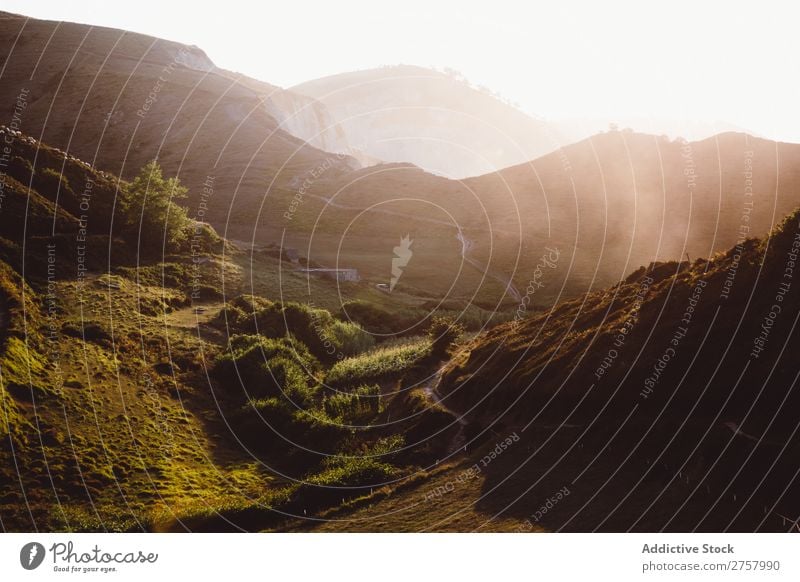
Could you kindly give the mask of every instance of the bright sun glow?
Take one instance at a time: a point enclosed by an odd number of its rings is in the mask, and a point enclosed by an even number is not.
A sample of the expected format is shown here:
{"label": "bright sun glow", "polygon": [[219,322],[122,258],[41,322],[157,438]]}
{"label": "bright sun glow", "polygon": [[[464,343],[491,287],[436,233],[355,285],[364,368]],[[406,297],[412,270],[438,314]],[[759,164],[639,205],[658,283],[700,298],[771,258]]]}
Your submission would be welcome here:
{"label": "bright sun glow", "polygon": [[800,116],[794,114],[800,93],[800,38],[796,33],[796,6],[769,7],[740,2],[580,2],[436,2],[413,0],[397,4],[396,11],[376,10],[368,3],[349,0],[334,3],[321,1],[255,3],[246,1],[174,3],[146,0],[130,3],[6,0],[3,9],[39,18],[60,19],[123,28],[201,46],[217,64],[286,87],[314,78],[347,71],[401,63],[458,69],[475,85],[484,85],[516,103],[528,113],[552,119],[576,118],[607,119],[656,118],[709,123],[719,121],[771,138],[800,142]]}

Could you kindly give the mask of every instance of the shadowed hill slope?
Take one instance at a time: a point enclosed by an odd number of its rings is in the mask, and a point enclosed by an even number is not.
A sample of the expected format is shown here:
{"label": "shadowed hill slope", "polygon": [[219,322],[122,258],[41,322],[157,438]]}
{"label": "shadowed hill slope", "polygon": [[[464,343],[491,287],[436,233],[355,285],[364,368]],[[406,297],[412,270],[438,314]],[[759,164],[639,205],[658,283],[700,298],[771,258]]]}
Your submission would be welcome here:
{"label": "shadowed hill slope", "polygon": [[[636,405],[640,412],[660,413],[664,405],[690,402],[696,413],[715,414],[724,409],[729,417],[745,416],[755,401],[774,404],[789,393],[797,370],[790,364],[800,288],[793,280],[800,239],[798,213],[793,213],[762,242],[752,238],[708,261],[660,263],[638,269],[617,286],[558,305],[534,318],[502,325],[481,338],[455,358],[441,385],[461,411],[474,407],[476,418],[503,413],[504,407],[520,399],[513,409],[513,415],[565,419],[568,414],[583,420],[591,419],[599,406],[616,403]],[[696,397],[677,398],[678,389]],[[488,378],[499,379],[487,385]]]}
{"label": "shadowed hill slope", "polygon": [[799,438],[797,381],[800,371],[796,358],[800,301],[796,272],[800,243],[800,212],[793,212],[764,240],[751,239],[709,261],[659,263],[638,270],[617,286],[564,303],[529,321],[505,324],[470,341],[446,366],[438,389],[442,404],[459,413],[469,423],[465,452],[418,482],[377,494],[369,501],[328,514],[320,524],[296,523],[296,529],[324,531],[715,531],[788,531],[798,510]]}
{"label": "shadowed hill slope", "polygon": [[[36,20],[5,13],[0,16],[0,45],[3,55],[0,117],[5,123],[123,178],[130,177],[147,161],[156,157],[170,174],[176,174],[190,187],[192,216],[197,214],[204,184],[211,178],[216,192],[226,192],[207,203],[206,217],[221,225],[230,217],[245,233],[255,226],[250,208],[258,205],[268,192],[280,191],[298,174],[313,169],[330,156],[288,133],[308,117],[316,118],[313,101],[264,83],[219,69],[198,48],[120,30],[69,23]],[[329,163],[344,170],[354,163],[351,159],[334,157]],[[324,141],[309,134],[312,143],[326,145]]]}

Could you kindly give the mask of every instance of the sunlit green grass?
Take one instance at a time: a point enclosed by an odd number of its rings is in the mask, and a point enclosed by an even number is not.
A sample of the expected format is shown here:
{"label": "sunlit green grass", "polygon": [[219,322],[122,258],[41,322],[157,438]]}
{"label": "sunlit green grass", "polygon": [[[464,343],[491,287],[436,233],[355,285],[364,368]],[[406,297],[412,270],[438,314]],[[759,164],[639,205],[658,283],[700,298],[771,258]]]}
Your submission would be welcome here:
{"label": "sunlit green grass", "polygon": [[326,381],[330,384],[339,385],[352,385],[378,379],[405,371],[422,361],[430,353],[431,343],[428,339],[418,339],[411,342],[393,346],[379,348],[352,358],[347,358],[338,362],[332,366],[326,377]]}

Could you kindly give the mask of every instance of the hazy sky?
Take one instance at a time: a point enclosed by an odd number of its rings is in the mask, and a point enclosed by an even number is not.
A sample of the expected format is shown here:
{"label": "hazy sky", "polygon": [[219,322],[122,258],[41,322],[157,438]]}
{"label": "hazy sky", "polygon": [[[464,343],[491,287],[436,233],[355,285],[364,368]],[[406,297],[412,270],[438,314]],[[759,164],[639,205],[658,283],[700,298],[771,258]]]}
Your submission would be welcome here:
{"label": "hazy sky", "polygon": [[580,117],[611,118],[650,116],[705,121],[722,120],[772,138],[800,142],[800,4],[789,2],[614,1],[590,2],[551,0],[545,2],[405,0],[398,2],[336,0],[307,2],[295,0],[188,2],[138,0],[125,2],[49,0],[2,0],[1,9],[37,17],[73,21],[128,29],[200,46],[218,64],[284,87],[333,73],[398,63],[457,68],[473,83],[485,85],[516,102],[527,112],[553,119]]}

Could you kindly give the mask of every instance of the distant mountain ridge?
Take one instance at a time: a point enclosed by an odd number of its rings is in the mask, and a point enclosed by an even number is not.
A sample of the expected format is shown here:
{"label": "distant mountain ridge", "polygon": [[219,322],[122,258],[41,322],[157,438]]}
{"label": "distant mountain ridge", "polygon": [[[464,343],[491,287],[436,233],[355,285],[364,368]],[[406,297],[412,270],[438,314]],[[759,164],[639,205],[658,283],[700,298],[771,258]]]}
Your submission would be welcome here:
{"label": "distant mountain ridge", "polygon": [[538,158],[559,148],[613,128],[633,128],[637,132],[698,141],[722,132],[746,132],[741,128],[721,121],[705,122],[648,117],[543,119],[525,112],[483,87],[474,87],[459,73],[409,65],[393,65],[337,74],[305,82],[292,87],[293,91],[311,96],[324,103],[335,120],[352,142],[360,144],[360,149],[381,160],[412,163],[428,171],[452,178],[474,177]]}
{"label": "distant mountain ridge", "polygon": [[[626,131],[611,131],[587,138],[534,160],[485,175],[458,181],[435,176],[413,166],[363,168],[330,181],[313,185],[302,211],[320,219],[316,226],[318,233],[310,241],[310,255],[328,255],[328,261],[336,260],[337,247],[318,232],[330,232],[337,244],[345,225],[354,221],[340,250],[342,259],[369,273],[372,264],[368,254],[359,251],[349,241],[357,234],[377,242],[389,233],[394,241],[410,232],[419,252],[427,246],[423,239],[434,231],[452,246],[428,251],[418,257],[447,254],[439,273],[443,278],[448,265],[459,266],[456,223],[471,242],[469,257],[494,272],[510,276],[521,293],[535,276],[537,262],[548,247],[561,251],[557,268],[547,270],[547,279],[535,293],[536,310],[550,305],[553,301],[617,283],[639,267],[657,261],[709,258],[736,245],[745,238],[765,235],[787,214],[800,204],[800,145],[770,141],[732,132],[692,143]],[[402,214],[403,219],[363,210],[379,204]],[[454,225],[431,228],[430,224],[413,218],[415,214]],[[333,192],[335,205],[323,203]],[[413,277],[413,266],[403,277]]]}
{"label": "distant mountain ridge", "polygon": [[557,126],[530,116],[490,94],[482,91],[451,75],[416,66],[399,65],[335,75],[295,85],[291,90],[314,98],[324,104],[349,138],[368,154],[388,162],[409,162],[431,172],[454,178],[479,175],[532,159],[554,150],[566,140]]}

